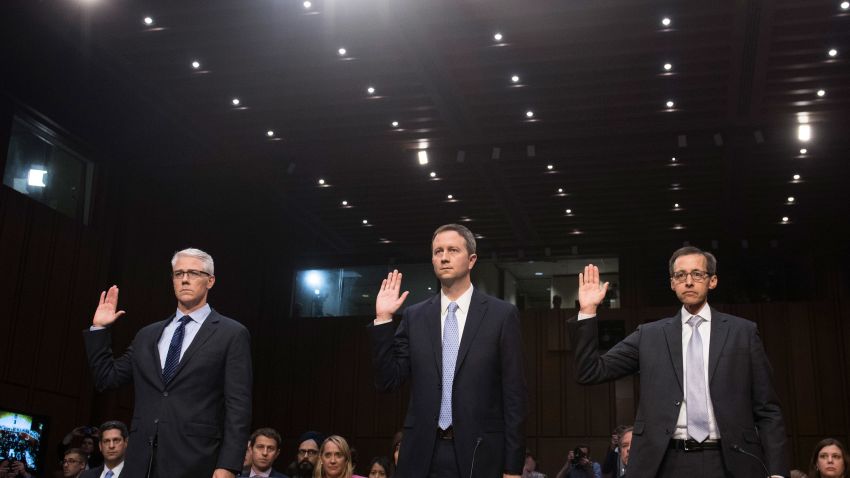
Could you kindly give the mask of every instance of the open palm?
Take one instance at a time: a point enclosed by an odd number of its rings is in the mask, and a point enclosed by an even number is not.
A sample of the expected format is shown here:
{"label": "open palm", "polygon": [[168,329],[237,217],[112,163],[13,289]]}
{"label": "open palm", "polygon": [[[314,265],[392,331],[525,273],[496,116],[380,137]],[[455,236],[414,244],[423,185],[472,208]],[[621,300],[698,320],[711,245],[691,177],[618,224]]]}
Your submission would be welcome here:
{"label": "open palm", "polygon": [[597,306],[601,304],[606,295],[609,283],[600,283],[599,272],[598,267],[591,264],[584,267],[584,272],[579,274],[579,283],[578,296],[580,308],[584,311],[593,309],[594,313]]}
{"label": "open palm", "polygon": [[391,319],[392,315],[399,309],[410,292],[406,291],[399,295],[402,279],[402,274],[395,270],[388,274],[387,278],[382,281],[381,287],[376,298],[376,314],[379,319]]}
{"label": "open palm", "polygon": [[92,324],[97,327],[104,327],[112,323],[126,312],[122,310],[117,312],[117,307],[119,290],[118,287],[113,285],[108,291],[101,293],[99,304],[93,316]]}

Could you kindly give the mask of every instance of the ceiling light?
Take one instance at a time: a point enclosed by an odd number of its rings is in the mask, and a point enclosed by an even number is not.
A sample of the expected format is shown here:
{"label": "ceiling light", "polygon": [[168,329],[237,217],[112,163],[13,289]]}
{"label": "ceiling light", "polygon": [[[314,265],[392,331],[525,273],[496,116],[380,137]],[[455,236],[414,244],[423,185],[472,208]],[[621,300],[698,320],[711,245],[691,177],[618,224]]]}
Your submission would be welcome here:
{"label": "ceiling light", "polygon": [[143,22],[146,26],[152,26],[154,22],[153,18],[149,16],[145,16],[147,17],[144,17]]}
{"label": "ceiling light", "polygon": [[672,109],[674,106],[675,105],[674,101],[670,100],[669,99],[666,103],[666,107],[669,109]]}
{"label": "ceiling light", "polygon": [[363,219],[362,222],[362,224],[366,225],[368,224],[368,220],[367,219]]}
{"label": "ceiling light", "polygon": [[548,171],[549,169],[550,171],[554,169],[554,166],[552,164],[548,164],[547,167]]}
{"label": "ceiling light", "polygon": [[428,164],[428,156],[427,151],[423,150],[419,150],[417,155],[418,157],[418,161],[420,165],[424,165]]}
{"label": "ceiling light", "polygon": [[671,162],[675,162],[673,163],[677,162],[677,158],[675,157],[671,157]]}
{"label": "ceiling light", "polygon": [[661,24],[666,27],[670,26],[672,22],[670,18],[669,17],[665,17],[661,20]]}
{"label": "ceiling light", "polygon": [[831,57],[835,57],[839,54],[838,53],[837,49],[833,48],[828,51],[828,55]]}
{"label": "ceiling light", "polygon": [[533,118],[534,116],[534,112],[530,110],[527,110],[525,114],[527,118]]}
{"label": "ceiling light", "polygon": [[782,217],[782,222],[784,223],[788,223],[789,221],[789,217],[785,216]]}
{"label": "ceiling light", "polygon": [[393,121],[391,124],[393,128],[398,128],[399,126],[399,122],[397,121]]}
{"label": "ceiling light", "polygon": [[807,154],[807,149],[805,148],[801,148],[800,150],[800,154],[804,155]]}
{"label": "ceiling light", "polygon": [[669,71],[672,70],[673,65],[670,63],[665,63],[663,66],[663,67],[665,71]]}
{"label": "ceiling light", "polygon": [[448,194],[447,197],[447,199],[451,200],[455,198],[453,196],[452,194]]}
{"label": "ceiling light", "polygon": [[826,93],[825,90],[821,89],[817,91],[817,96],[820,97],[824,97]]}
{"label": "ceiling light", "polygon": [[302,5],[306,9],[310,9],[312,6],[312,2],[308,0],[305,0]]}
{"label": "ceiling light", "polygon": [[564,189],[563,191],[563,188],[558,188],[557,191],[559,194],[563,193]]}
{"label": "ceiling light", "polygon": [[373,95],[375,92],[376,91],[374,87],[370,86],[367,88],[367,92],[369,95]]}
{"label": "ceiling light", "polygon": [[437,176],[436,172],[432,171],[431,173],[430,171],[430,176],[431,178],[435,178]]}
{"label": "ceiling light", "polygon": [[810,124],[802,124],[798,126],[798,140],[805,142],[810,140],[812,132]]}
{"label": "ceiling light", "polygon": [[537,276],[543,276],[543,272],[535,272],[534,275]]}
{"label": "ceiling light", "polygon": [[495,33],[493,38],[494,38],[495,41],[502,41],[503,37],[504,36],[500,33],[498,32],[496,33]]}
{"label": "ceiling light", "polygon": [[321,185],[325,185],[325,180],[320,178],[319,180],[318,178],[318,184]]}
{"label": "ceiling light", "polygon": [[787,202],[790,203],[794,203],[795,201],[795,197],[791,196],[790,195],[787,199]]}
{"label": "ceiling light", "polygon": [[680,204],[678,203],[674,203],[674,209],[678,209],[680,206]]}
{"label": "ceiling light", "polygon": [[199,61],[195,60],[193,61],[192,61],[191,65],[193,69],[199,69],[201,65]]}
{"label": "ceiling light", "polygon": [[566,214],[572,214],[572,209],[567,209],[565,210]]}
{"label": "ceiling light", "polygon": [[239,106],[241,102],[240,101],[238,98],[233,98],[231,101],[232,105],[235,106]]}
{"label": "ceiling light", "polygon": [[846,1],[842,1],[844,2],[841,2],[840,7],[842,10],[846,10],[850,9],[850,2]]}
{"label": "ceiling light", "polygon": [[268,130],[266,133],[267,136],[269,137],[273,137],[274,135],[274,131],[272,130]]}
{"label": "ceiling light", "polygon": [[27,185],[35,187],[46,187],[46,183],[44,181],[48,171],[41,169],[33,168],[28,171],[27,180]]}
{"label": "ceiling light", "polygon": [[338,51],[339,56],[345,56],[347,52],[348,51],[344,48],[339,48]]}
{"label": "ceiling light", "polygon": [[809,117],[807,113],[798,113],[797,117],[799,125],[800,124],[805,124],[809,123]]}
{"label": "ceiling light", "polygon": [[348,202],[347,200],[343,200],[342,202],[341,200],[341,205],[344,206],[348,206]]}
{"label": "ceiling light", "polygon": [[793,180],[798,181],[801,179],[801,175],[799,174],[795,174],[792,176]]}
{"label": "ceiling light", "polygon": [[511,81],[514,83],[518,83],[520,81],[520,77],[518,75],[514,75],[511,77]]}

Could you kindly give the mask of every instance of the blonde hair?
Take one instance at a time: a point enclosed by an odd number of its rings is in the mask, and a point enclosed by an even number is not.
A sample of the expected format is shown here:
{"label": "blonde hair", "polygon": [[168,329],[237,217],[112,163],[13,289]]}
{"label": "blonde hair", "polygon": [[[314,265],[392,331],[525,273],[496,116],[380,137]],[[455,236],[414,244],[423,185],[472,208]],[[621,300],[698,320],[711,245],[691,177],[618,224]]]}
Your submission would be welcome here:
{"label": "blonde hair", "polygon": [[314,470],[313,478],[328,478],[323,468],[322,457],[325,447],[328,443],[332,443],[336,445],[344,456],[346,463],[345,469],[340,478],[351,478],[353,474],[353,467],[351,450],[346,440],[342,436],[336,435],[331,435],[322,442],[319,453],[319,460]]}

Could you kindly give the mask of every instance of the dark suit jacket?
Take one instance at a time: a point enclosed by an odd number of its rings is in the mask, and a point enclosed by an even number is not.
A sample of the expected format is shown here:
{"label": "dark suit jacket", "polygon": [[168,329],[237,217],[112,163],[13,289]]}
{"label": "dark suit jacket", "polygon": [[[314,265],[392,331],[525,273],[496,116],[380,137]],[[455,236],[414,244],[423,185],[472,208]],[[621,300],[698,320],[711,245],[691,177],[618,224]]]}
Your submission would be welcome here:
{"label": "dark suit jacket", "polygon": [[98,390],[110,389],[133,383],[135,392],[134,410],[124,468],[121,478],[133,478],[144,476],[150,454],[149,438],[158,433],[156,465],[161,477],[188,478],[210,477],[216,467],[241,471],[251,421],[252,389],[252,370],[249,333],[245,326],[212,310],[183,356],[174,377],[168,385],[164,385],[161,375],[161,362],[157,344],[165,327],[174,317],[146,326],[138,332],[131,345],[121,357],[113,358],[110,329],[83,332],[89,364]]}
{"label": "dark suit jacket", "polygon": [[[709,388],[718,430],[721,436],[723,461],[734,477],[747,478],[764,475],[764,470],[754,459],[732,450],[735,444],[761,458],[772,474],[789,476],[789,462],[786,453],[786,434],[779,401],[772,382],[772,370],[753,322],[712,309],[711,332],[709,351]],[[573,318],[568,323],[576,359],[576,373],[580,384],[591,384],[614,380],[640,371],[640,402],[634,427],[628,470],[629,478],[655,477],[674,432],[684,395],[683,386],[682,322],[680,313],[675,316],[639,326],[637,330],[602,356],[598,352],[598,317],[580,321]]]}
{"label": "dark suit jacket", "polygon": [[[272,468],[271,472],[270,473],[269,478],[289,478],[288,476]],[[237,477],[242,478],[249,477],[250,475],[250,469],[249,472],[245,473],[238,474]]]}
{"label": "dark suit jacket", "polygon": [[[527,412],[527,396],[520,325],[517,310],[513,305],[474,290],[459,348],[452,394],[454,441],[457,459],[462,476],[468,476],[475,455],[474,476],[492,478],[506,471],[521,475],[525,455],[524,422]],[[382,391],[395,390],[409,378],[411,382],[410,402],[404,424],[404,434],[396,476],[400,478],[427,477],[436,439],[441,398],[442,356],[440,295],[430,299],[406,308],[397,330],[389,324],[370,327],[376,388]]]}
{"label": "dark suit jacket", "polygon": [[[90,469],[84,471],[80,474],[79,478],[99,478],[102,473],[104,469],[104,465],[98,467]],[[123,470],[122,473],[123,476]]]}

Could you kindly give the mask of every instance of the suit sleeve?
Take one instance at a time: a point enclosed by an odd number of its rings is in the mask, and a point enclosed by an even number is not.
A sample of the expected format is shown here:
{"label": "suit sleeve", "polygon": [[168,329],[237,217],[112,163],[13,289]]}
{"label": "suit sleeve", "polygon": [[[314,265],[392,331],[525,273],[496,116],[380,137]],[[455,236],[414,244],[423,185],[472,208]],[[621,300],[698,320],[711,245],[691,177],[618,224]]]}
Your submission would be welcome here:
{"label": "suit sleeve", "polygon": [[750,336],[751,372],[753,378],[752,391],[752,400],[753,416],[760,438],[763,447],[766,465],[771,474],[784,476],[788,476],[790,467],[786,451],[786,433],[779,400],[773,385],[772,374],[772,368],[767,357],[755,326],[753,326]]}
{"label": "suit sleeve", "polygon": [[620,342],[603,355],[599,356],[598,345],[598,317],[578,321],[576,317],[569,320],[568,325],[572,345],[575,352],[575,370],[578,383],[583,384],[596,384],[614,380],[639,372],[639,346],[641,338],[641,327]]}
{"label": "suit sleeve", "polygon": [[111,348],[111,332],[108,328],[97,330],[84,330],[83,333],[88,362],[93,377],[95,388],[99,391],[114,389],[133,382],[133,345],[129,347],[121,357],[115,358]]}
{"label": "suit sleeve", "polygon": [[527,386],[525,372],[521,327],[516,307],[511,306],[509,314],[503,326],[500,339],[501,352],[502,390],[505,429],[504,458],[504,473],[521,475],[525,458],[525,433],[524,426],[527,414]]}
{"label": "suit sleeve", "polygon": [[241,470],[250,430],[252,403],[252,363],[250,345],[250,335],[247,329],[243,327],[238,330],[228,345],[224,376],[224,424],[222,441],[216,468],[222,468],[237,472]]}
{"label": "suit sleeve", "polygon": [[383,392],[395,391],[406,381],[410,373],[408,312],[407,308],[397,329],[393,329],[392,323],[377,325],[369,324],[370,339],[372,346],[372,358],[375,386],[378,391]]}

